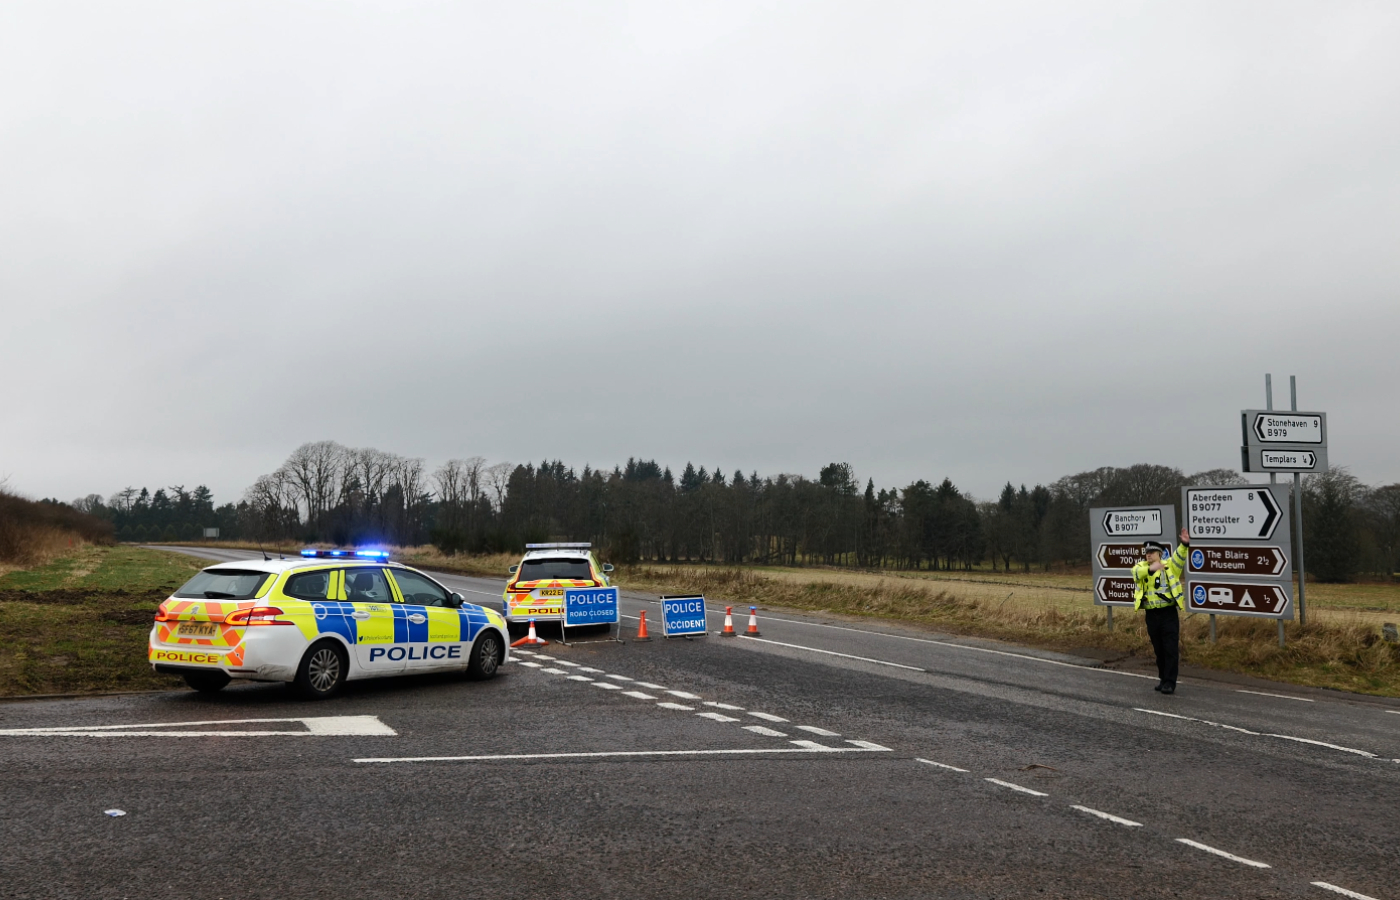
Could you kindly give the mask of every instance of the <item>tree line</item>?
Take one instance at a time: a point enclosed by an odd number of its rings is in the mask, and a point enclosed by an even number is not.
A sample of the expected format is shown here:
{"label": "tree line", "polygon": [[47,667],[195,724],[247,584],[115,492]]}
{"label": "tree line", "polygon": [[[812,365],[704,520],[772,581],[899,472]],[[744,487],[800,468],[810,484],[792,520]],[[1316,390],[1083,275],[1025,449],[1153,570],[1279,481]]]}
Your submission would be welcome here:
{"label": "tree line", "polygon": [[[609,470],[584,466],[580,471],[560,461],[488,465],[483,457],[455,459],[428,473],[423,460],[323,441],[299,446],[278,469],[257,479],[238,502],[215,507],[207,488],[124,489],[105,501],[95,494],[72,505],[111,521],[119,540],[190,540],[205,527],[218,527],[223,538],[280,542],[291,540],[340,544],[435,545],[447,554],[519,551],[524,543],[551,540],[589,540],[614,562],[646,561],[789,565],[816,564],[870,568],[919,569],[1067,570],[1089,564],[1088,510],[1093,507],[1179,502],[1182,486],[1248,484],[1240,474],[1227,468],[1187,474],[1176,468],[1149,464],[1093,469],[1030,488],[1007,482],[996,499],[979,501],[947,479],[879,488],[868,478],[862,487],[850,463],[827,464],[814,478],[793,474],[763,475],[686,465],[678,475],[656,461],[634,458]],[[1368,488],[1343,469],[1304,479],[1303,498],[1308,571],[1321,580],[1343,581],[1364,573],[1390,578],[1400,566],[1400,484]]]}

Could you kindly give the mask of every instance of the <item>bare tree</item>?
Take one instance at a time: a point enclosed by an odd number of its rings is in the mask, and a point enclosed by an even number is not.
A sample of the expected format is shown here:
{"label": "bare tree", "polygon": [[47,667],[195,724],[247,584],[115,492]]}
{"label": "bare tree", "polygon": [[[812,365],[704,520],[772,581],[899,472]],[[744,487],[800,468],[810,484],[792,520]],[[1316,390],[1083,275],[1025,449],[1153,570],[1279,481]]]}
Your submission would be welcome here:
{"label": "bare tree", "polygon": [[507,490],[511,474],[515,468],[514,464],[507,462],[502,462],[492,465],[484,470],[486,484],[492,494],[492,500],[494,508],[498,513],[504,508]]}

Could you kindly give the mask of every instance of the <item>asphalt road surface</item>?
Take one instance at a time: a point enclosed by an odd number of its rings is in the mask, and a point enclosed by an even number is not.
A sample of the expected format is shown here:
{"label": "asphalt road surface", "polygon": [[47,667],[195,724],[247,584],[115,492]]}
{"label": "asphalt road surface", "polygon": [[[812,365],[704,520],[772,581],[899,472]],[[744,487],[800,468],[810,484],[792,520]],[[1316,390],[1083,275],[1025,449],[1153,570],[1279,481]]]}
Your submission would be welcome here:
{"label": "asphalt road surface", "polygon": [[[336,897],[785,897],[801,898],[1222,897],[1400,897],[1400,704],[1332,692],[1187,679],[1171,698],[1153,692],[1154,677],[1097,667],[1092,661],[887,625],[778,612],[760,618],[761,637],[559,645],[518,654],[490,683],[433,675],[352,684],[332,702],[301,703],[278,685],[234,685],[212,698],[185,691],[0,704],[0,896],[173,898]],[[498,603],[502,581],[445,575],[440,580],[478,603]],[[653,596],[625,593],[623,633],[630,639],[638,610],[660,613]],[[197,554],[237,560],[248,554],[200,550]]]}

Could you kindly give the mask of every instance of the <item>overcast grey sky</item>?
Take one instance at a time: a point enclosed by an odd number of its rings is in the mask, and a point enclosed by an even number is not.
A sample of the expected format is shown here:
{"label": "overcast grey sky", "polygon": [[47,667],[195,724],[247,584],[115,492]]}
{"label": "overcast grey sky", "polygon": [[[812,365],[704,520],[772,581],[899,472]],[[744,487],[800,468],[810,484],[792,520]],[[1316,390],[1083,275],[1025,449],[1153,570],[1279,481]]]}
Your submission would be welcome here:
{"label": "overcast grey sky", "polygon": [[1098,466],[1154,461],[1191,470],[1239,464],[1239,409],[1261,405],[1266,370],[1286,406],[1288,373],[1300,376],[1300,406],[1330,412],[1331,458],[1370,483],[1400,481],[1400,241],[1400,3],[578,3],[41,3],[0,4],[0,476],[30,496],[108,494],[126,485],[208,484],[226,502],[304,441],[327,439],[440,461],[456,455],[611,466],[637,454],[669,464],[808,474],[837,459],[884,487],[946,476],[980,496]]}

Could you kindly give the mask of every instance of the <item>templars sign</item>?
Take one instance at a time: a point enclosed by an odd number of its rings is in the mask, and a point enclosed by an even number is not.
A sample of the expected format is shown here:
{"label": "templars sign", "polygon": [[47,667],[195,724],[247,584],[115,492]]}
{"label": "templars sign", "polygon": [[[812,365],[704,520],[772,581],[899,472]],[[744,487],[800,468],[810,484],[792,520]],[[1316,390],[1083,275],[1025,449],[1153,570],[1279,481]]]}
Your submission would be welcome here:
{"label": "templars sign", "polygon": [[[1267,485],[1236,487],[1183,488],[1183,507],[1188,533],[1193,542],[1198,538],[1211,539],[1270,540],[1279,529],[1280,522],[1287,522],[1287,502],[1274,496]],[[1281,533],[1285,536],[1289,533],[1285,526]]]}
{"label": "templars sign", "polygon": [[1299,445],[1311,447],[1326,447],[1326,414],[1319,412],[1287,412],[1268,410],[1243,410],[1242,417],[1245,445]]}
{"label": "templars sign", "polygon": [[1258,444],[1246,445],[1241,448],[1243,469],[1247,472],[1278,472],[1317,473],[1329,471],[1327,446],[1302,448],[1298,447],[1275,447]]}
{"label": "templars sign", "polygon": [[1293,619],[1289,586],[1284,583],[1264,581],[1201,581],[1191,580],[1189,587],[1189,609],[1196,612]]}
{"label": "templars sign", "polygon": [[1164,544],[1169,555],[1174,548],[1177,530],[1175,510],[1172,504],[1130,507],[1098,508],[1090,510],[1091,555],[1095,585],[1094,604],[1108,606],[1132,606],[1134,586],[1131,569],[1143,557],[1143,542],[1149,539]]}

